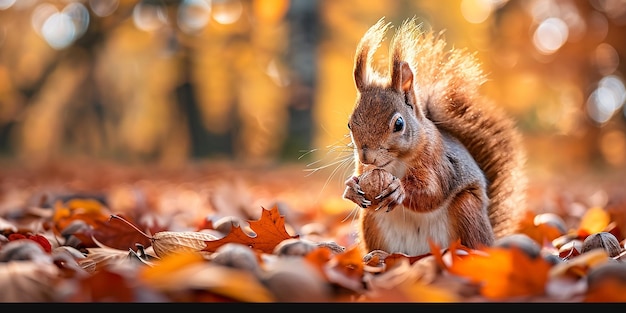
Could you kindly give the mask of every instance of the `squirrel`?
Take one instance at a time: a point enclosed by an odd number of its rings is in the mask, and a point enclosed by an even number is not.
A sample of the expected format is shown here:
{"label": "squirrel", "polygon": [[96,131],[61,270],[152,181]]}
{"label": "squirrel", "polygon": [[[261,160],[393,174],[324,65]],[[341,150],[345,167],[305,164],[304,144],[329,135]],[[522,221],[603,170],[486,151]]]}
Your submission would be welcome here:
{"label": "squirrel", "polygon": [[[379,251],[417,255],[430,253],[429,239],[443,249],[458,240],[466,247],[473,248],[492,246],[496,239],[516,232],[525,207],[526,177],[524,171],[526,156],[520,131],[516,127],[514,120],[480,94],[479,89],[486,79],[475,56],[465,49],[446,49],[446,42],[441,33],[422,31],[414,18],[405,20],[398,29],[389,44],[389,66],[387,71],[378,71],[373,67],[374,53],[381,45],[391,23],[385,23],[384,16],[366,32],[357,46],[354,61],[354,79],[357,91],[356,101],[348,123],[355,163],[353,175],[346,180],[343,198],[360,205],[358,242],[366,252]],[[364,174],[376,169],[386,173],[390,176],[377,176],[383,183],[378,194],[368,198],[364,191]]]}

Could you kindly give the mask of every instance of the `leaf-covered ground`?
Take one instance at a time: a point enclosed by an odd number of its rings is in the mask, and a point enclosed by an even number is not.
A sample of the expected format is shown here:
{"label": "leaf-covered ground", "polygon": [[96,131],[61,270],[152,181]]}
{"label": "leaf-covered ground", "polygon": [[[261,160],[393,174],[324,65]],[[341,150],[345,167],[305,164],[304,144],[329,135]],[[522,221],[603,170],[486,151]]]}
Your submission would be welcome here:
{"label": "leaf-covered ground", "polygon": [[341,198],[343,178],[324,174],[307,175],[304,166],[299,164],[262,169],[217,162],[171,168],[76,161],[44,166],[26,166],[6,162],[0,171],[0,302],[270,302],[302,301],[307,302],[571,302],[626,301],[626,266],[623,262],[624,240],[621,229],[626,229],[626,180],[622,174],[608,177],[530,177],[528,213],[518,234],[501,239],[493,248],[471,249],[455,243],[446,250],[431,244],[433,254],[414,256],[382,253],[366,254],[355,246],[355,214],[359,210]]}

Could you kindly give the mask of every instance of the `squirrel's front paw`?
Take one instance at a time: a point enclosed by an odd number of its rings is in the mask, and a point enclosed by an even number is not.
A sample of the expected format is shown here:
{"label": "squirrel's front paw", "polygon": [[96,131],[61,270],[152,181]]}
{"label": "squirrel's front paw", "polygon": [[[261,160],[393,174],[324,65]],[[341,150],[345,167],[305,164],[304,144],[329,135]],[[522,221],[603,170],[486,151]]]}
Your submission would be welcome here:
{"label": "squirrel's front paw", "polygon": [[398,205],[402,204],[405,198],[405,191],[403,187],[399,178],[393,176],[393,178],[387,187],[378,195],[374,199],[377,201],[379,201],[376,210],[386,207],[386,212],[390,212]]}
{"label": "squirrel's front paw", "polygon": [[352,201],[358,205],[363,208],[367,208],[373,203],[365,198],[365,192],[361,188],[359,184],[359,177],[354,176],[345,181],[346,187],[343,196],[344,199],[347,199]]}

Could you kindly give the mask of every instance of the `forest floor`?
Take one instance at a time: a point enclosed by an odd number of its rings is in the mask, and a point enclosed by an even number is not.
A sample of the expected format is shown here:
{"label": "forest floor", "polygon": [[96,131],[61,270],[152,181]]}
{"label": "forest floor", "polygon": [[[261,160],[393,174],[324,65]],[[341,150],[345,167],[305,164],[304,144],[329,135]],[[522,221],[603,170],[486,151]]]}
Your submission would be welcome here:
{"label": "forest floor", "polygon": [[[620,229],[626,228],[626,177],[625,173],[552,174],[536,170],[529,174],[527,213],[520,232],[532,241],[516,238],[491,248],[471,249],[456,243],[447,249],[432,248],[436,253],[419,256],[378,254],[366,256],[356,245],[356,214],[359,209],[341,197],[347,172],[308,172],[305,164],[296,163],[259,168],[237,165],[230,162],[204,162],[175,167],[137,166],[80,160],[36,166],[4,161],[0,171],[0,282],[2,302],[232,302],[481,302],[520,301],[545,302],[626,301],[626,266],[621,262],[625,241]],[[602,235],[597,244],[589,243],[595,235]]]}

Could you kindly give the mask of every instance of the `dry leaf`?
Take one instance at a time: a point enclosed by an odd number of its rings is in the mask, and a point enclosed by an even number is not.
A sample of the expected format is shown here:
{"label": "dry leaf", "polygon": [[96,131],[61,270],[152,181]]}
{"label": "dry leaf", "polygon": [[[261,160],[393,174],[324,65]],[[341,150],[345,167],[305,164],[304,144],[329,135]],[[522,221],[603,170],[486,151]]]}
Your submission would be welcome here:
{"label": "dry leaf", "polygon": [[152,246],[155,252],[158,257],[163,257],[169,254],[184,252],[196,252],[203,251],[207,242],[215,241],[218,237],[210,233],[198,232],[183,232],[163,231],[157,233],[151,237]]}
{"label": "dry leaf", "polygon": [[559,237],[563,235],[561,229],[557,226],[553,225],[549,223],[536,223],[535,215],[531,211],[526,211],[525,215],[521,221],[518,232],[526,235],[542,246],[547,242],[550,242]]}
{"label": "dry leaf", "polygon": [[590,270],[587,277],[588,285],[588,291],[584,300],[586,302],[626,302],[626,264],[619,262],[606,262]]}
{"label": "dry leaf", "polygon": [[272,253],[277,245],[284,240],[292,238],[299,238],[298,235],[292,236],[286,231],[284,217],[280,215],[278,209],[275,205],[271,210],[262,209],[262,213],[260,219],[255,221],[248,221],[250,228],[256,233],[256,237],[250,237],[238,226],[232,228],[230,233],[224,237],[219,239],[206,242],[206,246],[203,251],[213,252],[222,245],[230,242],[243,244],[265,253]]}
{"label": "dry leaf", "polygon": [[611,260],[604,249],[595,249],[571,258],[566,262],[555,265],[549,272],[549,277],[567,276],[576,277],[574,278],[584,277],[590,269]]}
{"label": "dry leaf", "polygon": [[346,251],[346,252],[334,255],[325,265],[325,275],[330,282],[336,283],[349,289],[357,291],[363,290],[362,278],[364,274],[364,270],[363,257],[358,246],[353,246]]}
{"label": "dry leaf", "polygon": [[518,248],[513,247],[508,249],[500,248],[485,248],[486,255],[478,254],[472,254],[453,261],[452,265],[447,269],[450,273],[470,279],[473,282],[481,285],[481,294],[490,299],[499,300],[511,297],[524,296],[543,295],[548,276],[551,265],[542,258],[530,258]]}
{"label": "dry leaf", "polygon": [[248,272],[208,263],[199,253],[181,251],[183,252],[165,256],[152,267],[144,267],[140,272],[140,280],[152,288],[165,292],[181,292],[187,290],[204,290],[213,292],[235,300],[246,302],[269,302],[274,301],[274,297],[257,279],[254,275]]}
{"label": "dry leaf", "polygon": [[589,234],[601,232],[609,225],[610,221],[610,216],[607,211],[600,207],[592,207],[587,210],[581,219],[578,229]]}
{"label": "dry leaf", "polygon": [[10,262],[0,263],[0,291],[0,302],[54,302],[60,300],[55,298],[57,294],[55,287],[58,278],[59,272],[58,268],[53,264],[44,264],[40,262],[22,261],[14,261]]}

